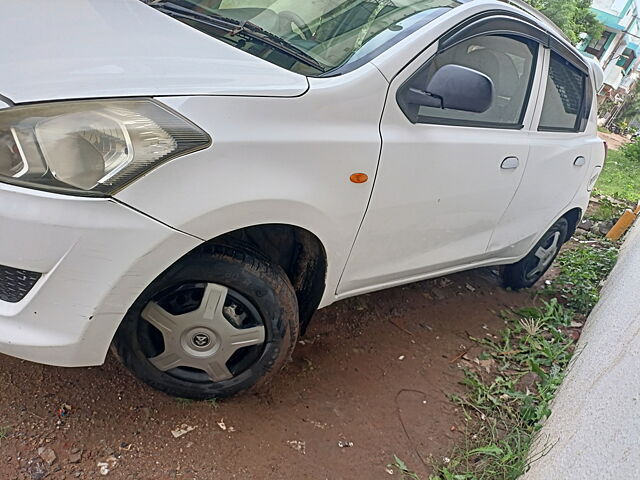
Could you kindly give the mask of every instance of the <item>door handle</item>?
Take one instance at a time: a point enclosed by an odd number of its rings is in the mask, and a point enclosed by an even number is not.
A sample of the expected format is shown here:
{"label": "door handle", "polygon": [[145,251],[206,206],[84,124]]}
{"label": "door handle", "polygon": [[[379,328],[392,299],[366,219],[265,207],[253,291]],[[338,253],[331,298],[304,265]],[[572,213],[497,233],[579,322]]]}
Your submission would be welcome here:
{"label": "door handle", "polygon": [[519,164],[519,159],[514,156],[510,156],[512,157],[507,157],[502,161],[501,166],[502,169],[514,169],[518,168]]}
{"label": "door handle", "polygon": [[574,161],[574,165],[580,167],[585,165],[586,164],[586,160],[585,157],[581,156],[578,156]]}

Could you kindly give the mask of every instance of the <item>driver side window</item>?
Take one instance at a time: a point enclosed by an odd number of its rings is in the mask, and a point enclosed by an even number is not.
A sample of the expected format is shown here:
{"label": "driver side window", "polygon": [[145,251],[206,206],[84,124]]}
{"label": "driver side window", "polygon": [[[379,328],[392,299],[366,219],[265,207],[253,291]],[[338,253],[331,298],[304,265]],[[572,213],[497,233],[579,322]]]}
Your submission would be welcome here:
{"label": "driver side window", "polygon": [[508,36],[486,35],[466,40],[436,55],[416,73],[408,83],[413,88],[425,89],[434,74],[443,66],[452,64],[466,67],[485,74],[492,80],[494,87],[494,99],[489,109],[481,113],[470,112],[426,106],[420,106],[416,117],[418,123],[504,128],[521,128],[535,73],[538,48],[537,42],[517,37]]}

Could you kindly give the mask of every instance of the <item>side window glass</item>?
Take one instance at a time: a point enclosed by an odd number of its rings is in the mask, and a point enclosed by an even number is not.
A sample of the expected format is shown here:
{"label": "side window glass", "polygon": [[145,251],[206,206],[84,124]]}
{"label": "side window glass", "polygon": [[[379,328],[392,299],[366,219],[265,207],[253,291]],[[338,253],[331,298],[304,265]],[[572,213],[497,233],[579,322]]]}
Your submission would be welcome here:
{"label": "side window glass", "polygon": [[494,87],[494,98],[490,108],[482,113],[468,112],[420,105],[417,115],[417,122],[467,126],[510,128],[521,128],[535,72],[538,47],[537,42],[517,37],[492,35],[487,35],[468,39],[436,55],[408,82],[410,87],[424,89],[436,72],[445,65],[460,65],[485,74],[492,80]]}
{"label": "side window glass", "polygon": [[556,53],[552,52],[542,113],[539,125],[539,131],[557,131],[574,132],[578,131],[580,126],[585,95],[586,76],[579,70]]}

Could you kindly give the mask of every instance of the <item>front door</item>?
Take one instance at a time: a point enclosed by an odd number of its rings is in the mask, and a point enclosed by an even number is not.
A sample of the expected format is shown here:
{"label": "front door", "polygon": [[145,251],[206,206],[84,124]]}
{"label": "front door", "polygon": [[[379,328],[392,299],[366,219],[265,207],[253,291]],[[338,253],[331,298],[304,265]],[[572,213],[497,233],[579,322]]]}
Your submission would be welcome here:
{"label": "front door", "polygon": [[[485,35],[470,38],[434,55],[434,49],[428,50],[395,78],[391,85],[381,124],[383,148],[370,204],[338,288],[338,294],[353,294],[415,280],[481,261],[485,256],[492,233],[514,196],[523,175],[529,155],[529,133],[526,126],[530,119],[529,111],[540,49],[537,42],[515,36]],[[485,113],[477,113],[421,107],[413,117],[407,111],[403,97],[410,87],[424,89],[430,78],[438,69],[447,64],[457,64],[482,72],[492,79],[495,91],[493,104]]]}

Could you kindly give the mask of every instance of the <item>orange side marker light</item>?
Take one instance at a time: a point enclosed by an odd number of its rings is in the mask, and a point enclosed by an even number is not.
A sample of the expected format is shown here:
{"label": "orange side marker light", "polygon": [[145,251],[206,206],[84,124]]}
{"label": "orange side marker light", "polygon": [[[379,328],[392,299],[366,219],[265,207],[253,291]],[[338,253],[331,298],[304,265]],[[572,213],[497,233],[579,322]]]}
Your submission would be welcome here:
{"label": "orange side marker light", "polygon": [[364,173],[355,173],[350,176],[350,180],[351,182],[359,184],[360,183],[364,183],[368,181],[368,175]]}

